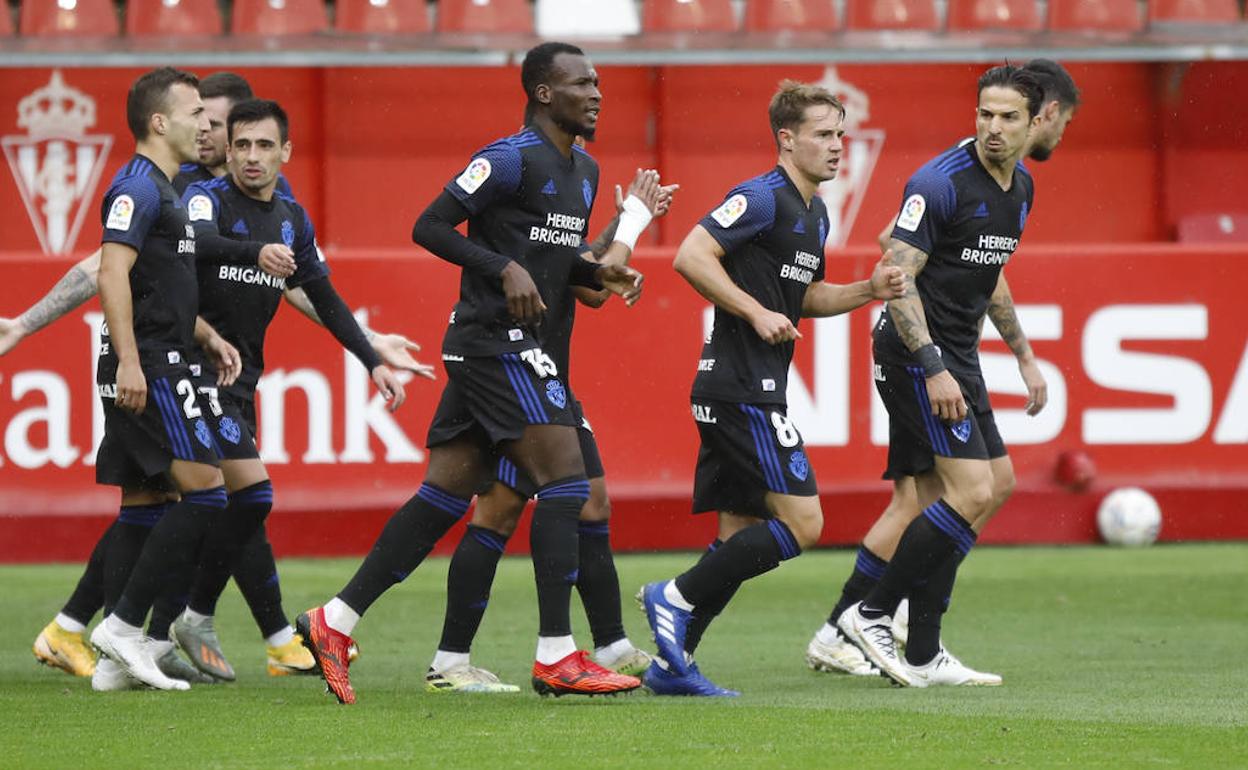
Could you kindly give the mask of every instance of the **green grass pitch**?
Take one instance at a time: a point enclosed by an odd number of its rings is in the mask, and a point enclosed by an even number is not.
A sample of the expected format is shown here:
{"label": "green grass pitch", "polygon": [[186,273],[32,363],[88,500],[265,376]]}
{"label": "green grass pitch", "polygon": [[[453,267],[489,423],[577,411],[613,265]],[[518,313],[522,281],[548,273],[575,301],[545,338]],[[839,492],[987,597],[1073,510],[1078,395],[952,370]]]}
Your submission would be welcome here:
{"label": "green grass pitch", "polygon": [[[853,560],[849,551],[816,551],[748,584],[707,635],[698,660],[715,681],[744,691],[740,700],[712,702],[635,694],[611,699],[540,699],[527,688],[537,620],[528,559],[504,559],[473,661],[526,688],[520,696],[426,694],[421,681],[440,632],[447,559],[433,559],[378,603],[357,630],[363,656],[352,670],[360,704],[340,708],[314,677],[268,679],[257,631],[233,587],[222,600],[217,628],[241,679],[235,685],[197,686],[188,693],[92,693],[89,683],[34,664],[29,644],[66,597],[80,571],[76,566],[0,567],[4,618],[0,634],[0,767],[254,768],[265,770],[311,767],[690,767],[694,768],[831,767],[1237,767],[1248,765],[1248,544],[1163,546],[1140,550],[1093,548],[980,548],[964,566],[944,637],[949,647],[970,664],[1004,674],[1005,687],[902,691],[880,680],[816,674],[802,663],[804,646],[825,615]],[[328,598],[354,570],[357,560],[292,560],[281,563],[287,610],[294,613]],[[643,619],[630,597],[641,583],[675,574],[693,561],[690,554],[619,556],[626,622],[633,640],[650,645]],[[578,604],[576,633],[583,645],[590,641]]]}

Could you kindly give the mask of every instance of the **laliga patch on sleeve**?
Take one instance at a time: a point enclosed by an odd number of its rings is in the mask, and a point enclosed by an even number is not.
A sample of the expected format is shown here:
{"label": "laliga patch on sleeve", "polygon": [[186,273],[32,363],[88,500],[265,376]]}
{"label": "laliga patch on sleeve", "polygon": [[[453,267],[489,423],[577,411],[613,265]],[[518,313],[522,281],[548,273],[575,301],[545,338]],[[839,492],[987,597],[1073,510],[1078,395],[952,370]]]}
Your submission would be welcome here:
{"label": "laliga patch on sleeve", "polygon": [[456,184],[468,194],[475,193],[489,177],[492,171],[490,161],[482,156],[473,160],[456,180]]}
{"label": "laliga patch on sleeve", "polygon": [[187,206],[188,218],[191,222],[200,221],[213,221],[213,205],[211,200],[207,195],[197,194],[189,200]]}
{"label": "laliga patch on sleeve", "polygon": [[737,221],[747,210],[748,202],[744,195],[738,194],[729,198],[710,215],[722,227],[727,228]]}
{"label": "laliga patch on sleeve", "polygon": [[128,231],[131,225],[135,206],[131,196],[123,194],[114,199],[109,211],[105,227],[112,230]]}
{"label": "laliga patch on sleeve", "polygon": [[914,194],[906,200],[897,219],[896,226],[912,232],[916,231],[926,210],[926,201],[922,195]]}

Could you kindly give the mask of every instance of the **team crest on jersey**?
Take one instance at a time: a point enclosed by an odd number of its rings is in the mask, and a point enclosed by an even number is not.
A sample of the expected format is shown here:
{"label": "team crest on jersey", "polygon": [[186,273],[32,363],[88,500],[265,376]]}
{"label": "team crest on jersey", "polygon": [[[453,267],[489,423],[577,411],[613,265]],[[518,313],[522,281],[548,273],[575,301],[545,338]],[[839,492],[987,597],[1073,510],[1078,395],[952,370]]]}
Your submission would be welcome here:
{"label": "team crest on jersey", "polygon": [[582,188],[583,196],[587,208],[592,208],[594,193],[593,188],[588,179],[583,179]]}
{"label": "team crest on jersey", "polygon": [[281,236],[284,244],[288,247],[293,246],[295,235],[293,225],[289,220],[283,220],[281,227]]}
{"label": "team crest on jersey", "polygon": [[241,429],[237,422],[232,418],[228,416],[223,416],[219,422],[218,431],[223,439],[234,445],[239,443],[241,436]]}
{"label": "team crest on jersey", "polygon": [[490,176],[492,169],[489,160],[483,157],[479,157],[472,160],[467,167],[456,180],[456,184],[468,194],[475,193]]}
{"label": "team crest on jersey", "polygon": [[107,229],[122,231],[128,231],[131,225],[135,206],[132,196],[123,194],[114,199],[111,205],[105,225]]}
{"label": "team crest on jersey", "polygon": [[200,194],[196,194],[188,201],[187,208],[188,219],[192,222],[199,221],[212,221],[213,217],[213,207],[211,199],[206,195]]}
{"label": "team crest on jersey", "polygon": [[207,424],[203,418],[199,418],[196,422],[195,427],[195,432],[197,440],[206,448],[211,448],[213,444],[212,436]]}
{"label": "team crest on jersey", "polygon": [[744,214],[748,207],[748,202],[744,195],[738,194],[732,196],[713,212],[711,216],[720,226],[725,228],[729,227],[739,219]]}
{"label": "team crest on jersey", "polygon": [[1021,206],[1019,224],[1019,229],[1020,233],[1023,231],[1028,214],[1028,204],[1024,201]]}
{"label": "team crest on jersey", "polygon": [[562,383],[557,380],[551,380],[546,385],[546,394],[547,398],[556,408],[563,409],[567,402],[566,391]]}
{"label": "team crest on jersey", "polygon": [[969,418],[949,427],[950,431],[956,439],[965,444],[971,436],[972,430]]}
{"label": "team crest on jersey", "polygon": [[810,468],[808,460],[803,451],[798,450],[791,453],[789,460],[789,472],[796,478],[801,481],[805,481],[808,477]]}
{"label": "team crest on jersey", "polygon": [[905,201],[897,218],[896,227],[913,232],[917,230],[926,210],[926,200],[921,194],[913,194]]}
{"label": "team crest on jersey", "polygon": [[114,139],[109,135],[91,135],[86,132],[96,124],[96,100],[65,83],[60,70],[54,70],[48,84],[23,97],[17,104],[17,127],[28,132],[1,137],[0,144],[43,252],[52,255],[72,252]]}

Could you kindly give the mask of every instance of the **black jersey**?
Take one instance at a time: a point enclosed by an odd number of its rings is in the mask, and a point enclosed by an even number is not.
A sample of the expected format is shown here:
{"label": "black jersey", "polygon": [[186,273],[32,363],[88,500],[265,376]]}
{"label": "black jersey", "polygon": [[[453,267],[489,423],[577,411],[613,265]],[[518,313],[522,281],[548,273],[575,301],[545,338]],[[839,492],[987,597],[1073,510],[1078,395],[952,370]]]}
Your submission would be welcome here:
{"label": "black jersey", "polygon": [[[141,365],[147,371],[158,371],[170,365],[184,364],[186,356],[194,346],[194,329],[198,303],[198,293],[194,266],[196,246],[195,232],[168,178],[152,161],[141,155],[136,155],[117,172],[104,196],[101,208],[103,227],[102,243],[122,243],[139,252],[129,275],[132,304],[132,322]],[[109,385],[115,382],[117,361],[105,326],[102,339],[97,377],[98,384]]]}
{"label": "black jersey", "polygon": [[[216,178],[207,167],[197,163],[184,163],[179,167],[179,171],[172,181],[172,184],[179,196],[182,196],[190,185],[200,182],[209,182]],[[289,184],[285,177],[279,174],[274,192],[293,197],[293,193]]]}
{"label": "black jersey", "polygon": [[[946,151],[920,168],[909,180],[892,236],[928,254],[928,261],[916,280],[931,337],[940,350],[947,368],[972,374],[980,371],[978,349],[981,322],[998,281],[999,274],[1016,249],[1034,200],[1034,181],[1021,162],[1016,166],[1010,190],[1003,190],[978,159],[973,140]],[[875,351],[877,359],[892,364],[912,364],[914,359],[898,335],[887,311],[875,328]]]}
{"label": "black jersey", "polygon": [[[824,243],[828,230],[828,216],[822,200],[816,195],[808,206],[782,167],[733,187],[722,204],[699,222],[724,249],[723,267],[735,283],[767,309],[785,314],[795,325],[800,318],[803,299],[811,282],[824,280]],[[704,345],[692,391],[694,397],[744,403],[785,403],[788,369],[794,352],[794,342],[771,345],[760,338],[748,321],[715,307],[713,330]]]}
{"label": "black jersey", "polygon": [[[314,229],[305,211],[291,196],[276,191],[270,201],[260,201],[246,196],[228,176],[190,185],[183,197],[189,218],[204,245],[197,261],[201,316],[240,351],[243,372],[228,392],[249,401],[264,367],[263,348],[266,331],[282,299],[284,291],[330,274],[316,247]],[[260,244],[284,243],[294,251],[297,269],[288,279],[277,278],[262,271],[253,261],[243,264],[218,260],[209,247],[209,234]]]}
{"label": "black jersey", "polygon": [[[548,316],[558,316],[569,297],[569,272],[587,235],[589,215],[598,189],[598,164],[582,149],[576,146],[568,159],[536,128],[528,128],[518,134],[496,141],[477,153],[463,172],[445,187],[469,212],[468,238],[483,247],[516,261],[530,273],[547,307],[556,310]],[[543,344],[542,330],[523,327],[510,318],[499,277],[465,269],[461,277],[460,292],[443,344],[443,352],[455,355],[490,355],[527,349]],[[571,320],[547,317],[552,326],[565,323],[570,334]]]}

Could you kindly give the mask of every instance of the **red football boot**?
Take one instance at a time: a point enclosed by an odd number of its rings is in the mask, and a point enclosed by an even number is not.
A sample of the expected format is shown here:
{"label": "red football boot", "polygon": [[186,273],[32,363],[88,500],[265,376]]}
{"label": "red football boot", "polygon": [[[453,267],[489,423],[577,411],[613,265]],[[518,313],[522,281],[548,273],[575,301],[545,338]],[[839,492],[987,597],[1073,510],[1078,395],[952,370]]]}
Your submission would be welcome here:
{"label": "red football boot", "polygon": [[302,636],[303,644],[312,654],[329,689],[341,704],[355,704],[356,697],[349,678],[350,650],[356,645],[350,637],[329,627],[325,620],[323,607],[318,607],[298,615],[296,622],[296,630]]}
{"label": "red football boot", "polygon": [[532,686],[538,694],[560,696],[566,694],[597,695],[628,692],[639,688],[642,682],[635,677],[618,674],[595,663],[585,651],[575,651],[551,666],[535,662],[532,672]]}

